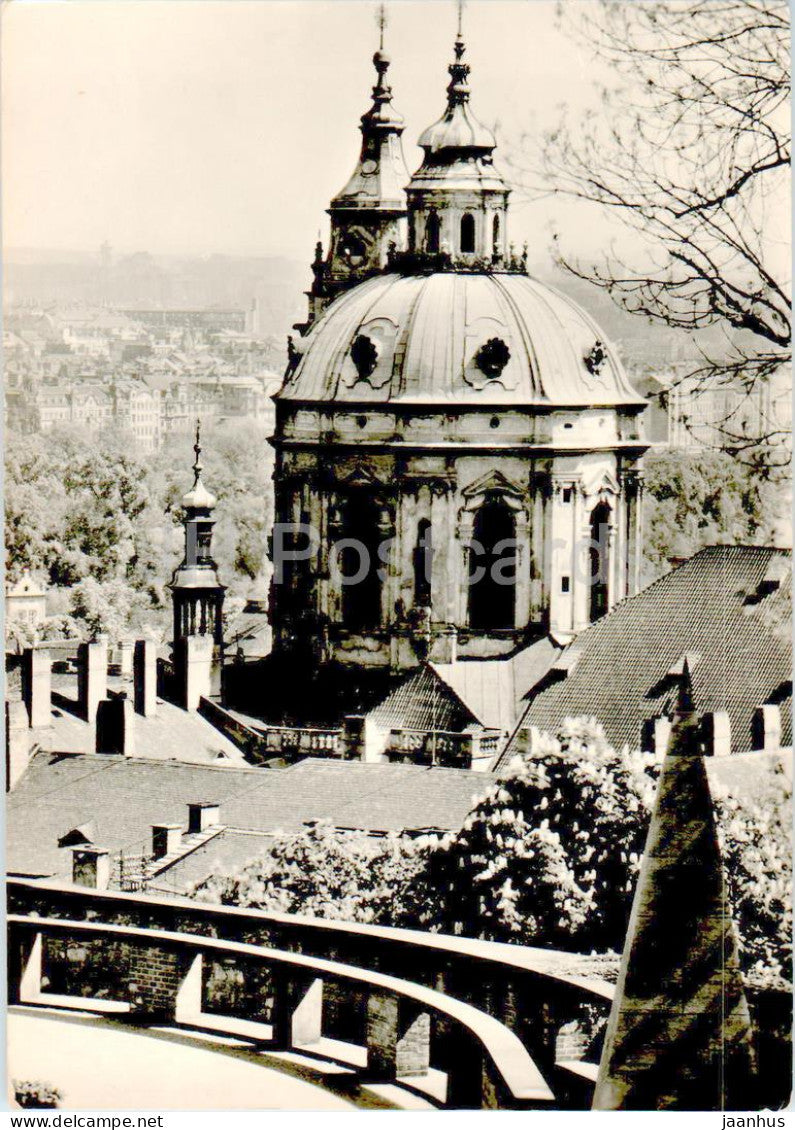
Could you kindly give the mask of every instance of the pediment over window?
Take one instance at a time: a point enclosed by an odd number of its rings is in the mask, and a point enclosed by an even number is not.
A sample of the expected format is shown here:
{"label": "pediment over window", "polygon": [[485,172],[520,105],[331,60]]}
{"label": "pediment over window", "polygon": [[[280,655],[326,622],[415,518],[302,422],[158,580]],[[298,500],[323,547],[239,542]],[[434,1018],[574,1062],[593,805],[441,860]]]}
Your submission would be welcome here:
{"label": "pediment over window", "polygon": [[584,475],[582,485],[584,493],[588,498],[598,501],[610,501],[620,495],[621,491],[620,485],[610,470],[602,471],[590,478]]}
{"label": "pediment over window", "polygon": [[509,505],[520,506],[525,502],[526,492],[499,471],[494,470],[489,472],[471,484],[463,490],[463,496],[466,500],[466,509],[474,509],[481,505],[487,497],[497,494],[505,498]]}
{"label": "pediment over window", "polygon": [[349,487],[372,487],[383,488],[385,484],[367,467],[363,466],[358,466],[346,476],[340,478],[340,483]]}

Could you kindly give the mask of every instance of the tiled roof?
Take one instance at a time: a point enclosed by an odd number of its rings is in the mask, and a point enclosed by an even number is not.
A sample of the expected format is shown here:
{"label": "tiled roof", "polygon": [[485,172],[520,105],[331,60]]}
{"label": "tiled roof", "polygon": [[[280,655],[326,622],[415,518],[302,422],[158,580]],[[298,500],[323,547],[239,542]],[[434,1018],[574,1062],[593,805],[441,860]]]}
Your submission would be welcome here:
{"label": "tiled roof", "polygon": [[[745,546],[713,546],[702,551],[617,608],[578,636],[562,655],[574,657],[567,676],[554,681],[548,676],[531,693],[520,727],[536,726],[543,731],[554,730],[566,717],[594,715],[603,726],[609,741],[616,746],[639,747],[642,723],[653,716],[668,712],[677,692],[676,680],[669,674],[688,653],[697,712],[728,711],[731,720],[733,749],[751,750],[752,711],[759,703],[774,702],[781,705],[783,745],[792,744],[791,714],[787,706],[791,695],[791,661],[788,619],[770,612],[781,600],[788,583],[789,554],[779,549]],[[778,561],[785,562],[787,575],[778,590],[769,590],[766,579]],[[513,739],[500,758],[498,768],[504,767],[515,753]]]}
{"label": "tiled roof", "polygon": [[[459,828],[475,799],[487,789],[495,778],[465,770],[308,759],[282,770],[224,768],[105,755],[59,755],[37,752],[7,801],[7,868],[16,874],[69,874],[71,855],[56,842],[72,829],[93,821],[97,845],[115,852],[148,850],[152,823],[187,823],[187,803],[212,800],[220,804],[220,822],[225,828],[268,835],[278,830],[297,831],[310,821],[323,819],[341,828],[359,828],[373,833],[429,829],[449,830]],[[226,835],[208,843],[206,853],[225,852]],[[237,861],[240,843],[232,837],[227,840]]]}
{"label": "tiled roof", "polygon": [[[165,700],[158,698],[156,714],[150,717],[135,714],[134,735],[136,756],[161,760],[176,760],[206,764],[217,762],[245,765],[245,759],[240,750],[208,721],[195,712],[188,712]],[[48,747],[59,753],[95,753],[95,728],[76,714],[76,677],[54,674],[52,678],[53,697],[51,738]],[[114,690],[126,688],[132,695],[132,687],[119,679],[110,678],[108,686]]]}
{"label": "tiled roof", "polygon": [[397,728],[459,732],[471,725],[479,725],[479,720],[475,714],[432,666],[424,665],[404,678],[368,715],[369,719],[382,729]]}

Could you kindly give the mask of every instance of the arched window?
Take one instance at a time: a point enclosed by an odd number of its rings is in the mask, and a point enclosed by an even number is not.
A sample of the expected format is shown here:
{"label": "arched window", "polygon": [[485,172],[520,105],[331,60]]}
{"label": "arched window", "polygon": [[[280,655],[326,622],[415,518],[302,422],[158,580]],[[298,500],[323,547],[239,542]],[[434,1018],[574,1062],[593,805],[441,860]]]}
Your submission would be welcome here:
{"label": "arched window", "polygon": [[500,217],[498,213],[494,215],[492,229],[492,242],[493,252],[495,255],[499,253],[500,247]]}
{"label": "arched window", "polygon": [[432,589],[431,582],[432,560],[433,555],[431,525],[430,521],[424,519],[419,522],[417,530],[417,538],[413,554],[414,590],[414,607],[430,607]]}
{"label": "arched window", "polygon": [[514,628],[516,576],[516,526],[513,512],[500,498],[487,500],[476,513],[473,531],[474,544],[470,552],[469,580],[470,584],[469,609],[469,625],[476,629],[505,629]]}
{"label": "arched window", "polygon": [[460,224],[460,247],[461,253],[474,253],[475,249],[475,220],[473,214],[467,213],[462,216]]}
{"label": "arched window", "polygon": [[379,529],[379,508],[376,502],[363,491],[353,491],[344,508],[342,536],[337,557],[342,593],[342,613],[344,626],[352,631],[364,631],[379,627],[381,620],[381,581],[378,575],[380,566],[379,551],[382,539]]}
{"label": "arched window", "polygon": [[425,250],[429,253],[438,253],[440,245],[440,222],[438,214],[433,211],[428,214],[426,223],[425,240]]}
{"label": "arched window", "polygon": [[611,514],[609,506],[605,503],[600,503],[593,509],[590,519],[590,543],[589,554],[590,560],[589,581],[590,585],[589,618],[592,623],[605,615],[608,609],[609,543],[610,519]]}

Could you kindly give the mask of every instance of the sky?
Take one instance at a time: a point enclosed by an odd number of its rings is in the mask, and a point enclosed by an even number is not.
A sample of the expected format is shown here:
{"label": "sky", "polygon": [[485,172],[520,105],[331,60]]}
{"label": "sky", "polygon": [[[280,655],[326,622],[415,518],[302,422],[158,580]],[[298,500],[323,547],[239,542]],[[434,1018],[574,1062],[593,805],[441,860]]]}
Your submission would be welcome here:
{"label": "sky", "polygon": [[[368,108],[373,81],[372,54],[377,45],[376,4],[360,0],[9,0],[3,9],[2,62],[3,237],[5,247],[96,251],[106,239],[117,253],[275,255],[306,260],[319,230],[326,236],[328,201],[345,184],[359,154],[359,117]],[[576,112],[593,100],[594,65],[587,53],[558,30],[554,0],[467,0],[464,16],[474,113],[489,126],[498,123],[504,149],[523,135],[554,127],[564,101]],[[404,149],[410,173],[421,163],[415,138],[442,114],[457,18],[452,0],[390,0],[386,36],[395,106],[405,119]],[[514,197],[511,238],[529,241],[533,260],[549,245],[551,222],[590,241],[600,238],[575,205],[547,200],[523,205]]]}

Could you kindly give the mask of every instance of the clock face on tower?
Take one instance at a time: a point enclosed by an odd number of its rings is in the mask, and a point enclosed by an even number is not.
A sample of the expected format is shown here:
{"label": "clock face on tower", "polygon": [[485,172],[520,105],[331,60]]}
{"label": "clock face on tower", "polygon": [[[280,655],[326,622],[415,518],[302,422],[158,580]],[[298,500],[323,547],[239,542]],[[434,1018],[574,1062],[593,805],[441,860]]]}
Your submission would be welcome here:
{"label": "clock face on tower", "polygon": [[371,176],[376,172],[378,167],[376,161],[372,160],[365,160],[361,166],[361,171],[364,176]]}

